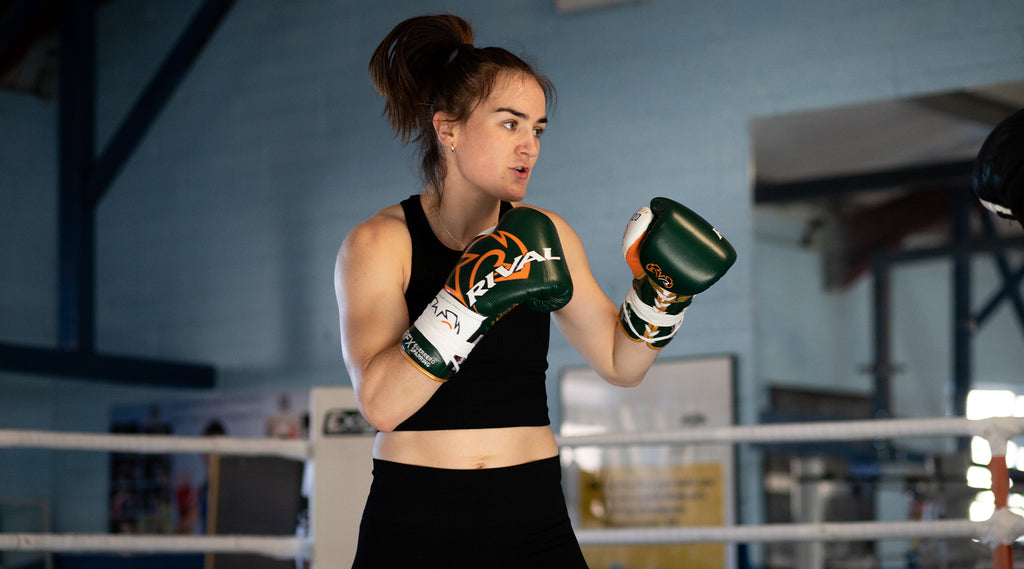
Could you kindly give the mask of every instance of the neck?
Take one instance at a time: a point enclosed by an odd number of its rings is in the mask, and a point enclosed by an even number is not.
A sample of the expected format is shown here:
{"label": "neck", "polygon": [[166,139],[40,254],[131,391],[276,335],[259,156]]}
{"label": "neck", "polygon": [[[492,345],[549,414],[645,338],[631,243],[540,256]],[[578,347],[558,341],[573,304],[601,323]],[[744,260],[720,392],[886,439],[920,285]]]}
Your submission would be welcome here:
{"label": "neck", "polygon": [[455,200],[450,196],[446,199],[442,199],[440,195],[435,192],[429,192],[431,198],[426,200],[424,209],[428,214],[428,219],[435,230],[435,234],[448,246],[457,249],[462,249],[480,233],[485,230],[496,225],[500,209],[500,202],[492,199],[482,203],[475,203],[471,200]]}

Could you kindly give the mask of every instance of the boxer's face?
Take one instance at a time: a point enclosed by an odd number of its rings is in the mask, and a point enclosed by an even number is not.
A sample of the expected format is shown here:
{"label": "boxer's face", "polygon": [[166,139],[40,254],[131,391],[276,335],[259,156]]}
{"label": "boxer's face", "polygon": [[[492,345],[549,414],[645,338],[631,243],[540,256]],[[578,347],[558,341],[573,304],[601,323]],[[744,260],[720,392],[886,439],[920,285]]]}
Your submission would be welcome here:
{"label": "boxer's face", "polygon": [[516,202],[524,200],[527,186],[540,152],[540,136],[547,124],[545,95],[539,84],[530,76],[503,74],[498,77],[493,90],[489,97],[478,104],[465,122],[455,126],[453,140],[456,150],[448,156],[449,166],[446,184],[470,184],[499,200]]}

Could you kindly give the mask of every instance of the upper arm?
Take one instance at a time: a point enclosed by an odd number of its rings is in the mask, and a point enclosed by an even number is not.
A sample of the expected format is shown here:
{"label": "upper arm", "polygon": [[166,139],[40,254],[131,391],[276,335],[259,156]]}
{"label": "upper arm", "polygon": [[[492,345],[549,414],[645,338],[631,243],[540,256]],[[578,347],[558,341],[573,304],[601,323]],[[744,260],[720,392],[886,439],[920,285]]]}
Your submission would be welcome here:
{"label": "upper arm", "polygon": [[377,355],[398,343],[404,330],[409,327],[409,317],[404,297],[404,291],[407,284],[411,244],[405,224],[399,219],[379,214],[355,227],[346,238],[338,252],[334,277],[341,332],[341,342],[344,358],[354,387],[358,393],[366,369]]}
{"label": "upper arm", "polygon": [[643,378],[656,356],[656,352],[629,339],[623,332],[619,322],[618,307],[601,289],[592,273],[582,244],[578,236],[565,220],[552,212],[546,212],[556,226],[573,283],[573,297],[567,305],[554,313],[554,320],[560,331],[596,372],[609,383],[622,386],[637,385]]}
{"label": "upper arm", "polygon": [[555,224],[573,283],[573,296],[567,305],[554,313],[554,319],[559,329],[567,339],[588,361],[599,372],[603,371],[604,359],[610,352],[617,326],[617,307],[600,288],[591,271],[584,248],[578,236],[565,220],[553,212],[545,211]]}

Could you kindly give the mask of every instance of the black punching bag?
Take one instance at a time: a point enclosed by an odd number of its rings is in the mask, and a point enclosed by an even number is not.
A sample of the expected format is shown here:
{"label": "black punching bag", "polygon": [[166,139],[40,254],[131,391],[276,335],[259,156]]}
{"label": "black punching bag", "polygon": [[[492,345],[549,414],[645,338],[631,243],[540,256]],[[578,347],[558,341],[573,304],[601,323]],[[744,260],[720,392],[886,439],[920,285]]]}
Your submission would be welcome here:
{"label": "black punching bag", "polygon": [[1015,219],[1024,226],[1024,108],[1000,122],[986,138],[975,160],[972,177],[973,190],[984,206],[1001,217]]}

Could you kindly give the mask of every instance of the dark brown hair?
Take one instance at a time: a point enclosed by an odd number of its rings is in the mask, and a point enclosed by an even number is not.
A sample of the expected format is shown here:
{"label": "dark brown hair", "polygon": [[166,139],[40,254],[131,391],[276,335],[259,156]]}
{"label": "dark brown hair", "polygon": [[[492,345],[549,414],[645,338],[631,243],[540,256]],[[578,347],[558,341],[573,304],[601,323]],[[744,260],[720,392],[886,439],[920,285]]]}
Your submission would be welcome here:
{"label": "dark brown hair", "polygon": [[534,78],[542,89],[549,105],[553,103],[555,92],[552,83],[521,58],[502,48],[493,47],[477,48],[472,45],[474,37],[471,26],[463,19],[453,15],[427,15],[408,19],[396,25],[375,50],[369,62],[369,72],[377,92],[385,98],[384,114],[403,143],[415,142],[421,159],[421,174],[427,187],[441,191],[446,173],[443,151],[433,126],[433,115],[439,111],[448,113],[456,123],[466,120],[477,104],[489,96],[499,75],[508,72]]}

